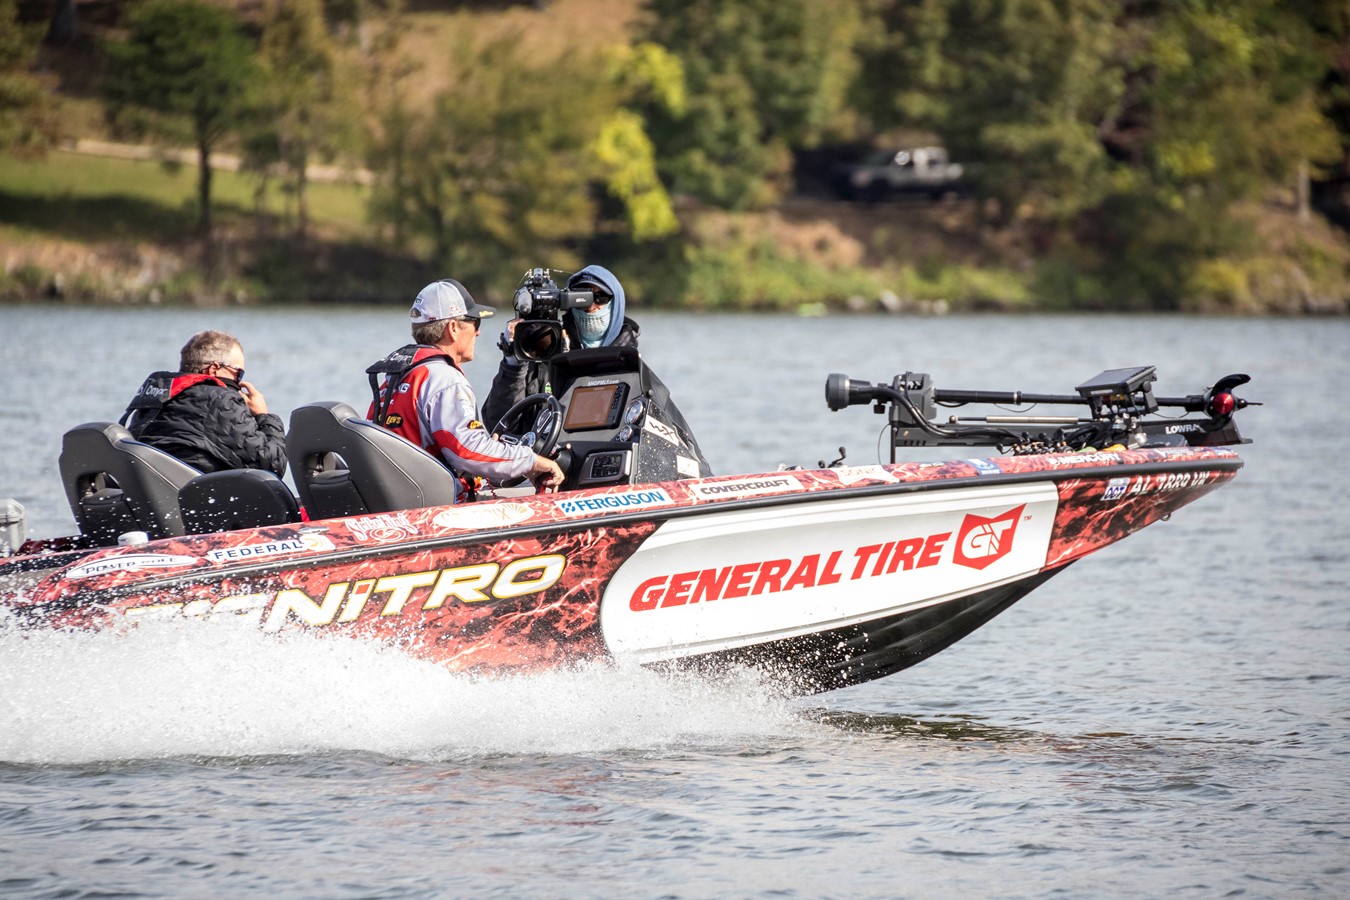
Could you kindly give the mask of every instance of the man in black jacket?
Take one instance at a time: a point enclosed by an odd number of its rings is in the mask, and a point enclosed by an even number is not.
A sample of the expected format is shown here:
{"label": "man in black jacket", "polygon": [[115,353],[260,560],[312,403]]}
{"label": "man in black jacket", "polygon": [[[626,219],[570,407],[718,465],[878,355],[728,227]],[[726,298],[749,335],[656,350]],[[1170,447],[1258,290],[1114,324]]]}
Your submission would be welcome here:
{"label": "man in black jacket", "polygon": [[[593,303],[586,309],[568,309],[562,316],[565,350],[616,346],[637,348],[640,330],[637,323],[625,315],[626,304],[624,290],[618,278],[604,266],[589,265],[571,276],[566,283],[567,290],[589,290],[593,296]],[[514,328],[518,321],[513,319],[501,337],[500,346],[503,356],[483,407],[484,421],[489,429],[494,429],[513,405],[529,395],[553,392],[550,362],[519,359],[514,352]],[[686,477],[709,476],[713,472],[698,446],[691,429],[660,379],[648,369],[652,390],[652,399],[664,418],[674,427],[682,442],[692,453],[697,470],[684,473]]]}
{"label": "man in black jacket", "polygon": [[180,351],[180,372],[156,372],[149,376],[135,395],[121,420],[136,439],[165,451],[203,472],[250,468],[268,470],[280,476],[286,472],[285,429],[280,417],[269,413],[262,392],[243,378],[245,361],[241,345],[234,336],[219,331],[205,331],[194,335]]}

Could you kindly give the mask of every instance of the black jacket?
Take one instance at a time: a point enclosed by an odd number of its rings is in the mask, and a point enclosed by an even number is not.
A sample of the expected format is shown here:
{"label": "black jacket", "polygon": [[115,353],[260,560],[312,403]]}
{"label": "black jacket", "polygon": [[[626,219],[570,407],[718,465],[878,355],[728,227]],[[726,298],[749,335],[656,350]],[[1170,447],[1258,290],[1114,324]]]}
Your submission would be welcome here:
{"label": "black jacket", "polygon": [[[483,420],[489,430],[495,431],[497,424],[513,405],[529,395],[553,391],[549,383],[551,368],[547,361],[517,361],[514,356],[504,356],[483,407]],[[674,426],[698,463],[701,476],[709,476],[713,472],[701,451],[690,427],[671,397],[667,388],[655,373],[647,369],[653,401],[663,417]],[[636,348],[638,344],[639,326],[631,319],[625,317],[619,332],[607,346],[630,346]],[[575,346],[578,342],[570,324],[566,324]]]}
{"label": "black jacket", "polygon": [[[495,428],[501,418],[516,403],[528,396],[544,392],[549,376],[549,364],[542,361],[518,360],[513,356],[508,357],[504,355],[482,408],[484,424],[491,430]],[[636,347],[638,343],[639,327],[632,319],[624,318],[621,329],[611,345]],[[573,346],[579,346],[579,342],[571,325],[570,317],[564,320],[564,327],[568,330]]]}
{"label": "black jacket", "polygon": [[271,413],[255,416],[250,412],[243,396],[233,383],[202,375],[158,372],[148,377],[129,406],[123,420],[136,439],[161,449],[203,472],[248,468],[268,470],[282,477],[287,467],[284,426],[280,417]]}

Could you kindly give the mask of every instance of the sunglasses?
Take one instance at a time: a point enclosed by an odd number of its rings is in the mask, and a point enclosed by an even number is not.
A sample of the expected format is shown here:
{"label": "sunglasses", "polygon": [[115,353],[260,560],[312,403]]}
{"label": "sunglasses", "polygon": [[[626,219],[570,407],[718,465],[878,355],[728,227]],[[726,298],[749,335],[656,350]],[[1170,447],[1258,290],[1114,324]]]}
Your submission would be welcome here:
{"label": "sunglasses", "polygon": [[612,301],[613,296],[603,288],[597,285],[589,283],[584,283],[577,286],[577,290],[587,290],[591,292],[594,298],[594,302],[599,305],[606,305]]}
{"label": "sunglasses", "polygon": [[456,319],[455,321],[466,324],[472,324],[475,334],[481,331],[481,318],[466,317],[464,318]]}
{"label": "sunglasses", "polygon": [[218,363],[216,365],[218,369],[228,369],[234,372],[233,380],[242,382],[245,373],[245,369]]}

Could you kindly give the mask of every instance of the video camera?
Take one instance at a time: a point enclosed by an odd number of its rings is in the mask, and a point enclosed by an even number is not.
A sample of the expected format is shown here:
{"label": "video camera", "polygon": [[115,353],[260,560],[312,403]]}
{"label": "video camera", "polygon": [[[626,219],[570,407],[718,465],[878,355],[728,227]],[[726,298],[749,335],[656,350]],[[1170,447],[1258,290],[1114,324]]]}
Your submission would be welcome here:
{"label": "video camera", "polygon": [[568,349],[561,318],[563,312],[569,309],[585,309],[594,303],[594,292],[587,290],[570,290],[559,288],[558,279],[566,283],[567,273],[561,270],[534,268],[526,272],[514,295],[513,304],[518,320],[509,350],[519,358],[536,361],[546,360]]}
{"label": "video camera", "polygon": [[560,289],[553,277],[554,272],[565,280],[566,273],[560,270],[533,268],[525,273],[514,297],[514,306],[517,316],[522,319],[537,320],[558,319],[566,309],[586,308],[594,302],[594,292],[583,290],[568,290]]}

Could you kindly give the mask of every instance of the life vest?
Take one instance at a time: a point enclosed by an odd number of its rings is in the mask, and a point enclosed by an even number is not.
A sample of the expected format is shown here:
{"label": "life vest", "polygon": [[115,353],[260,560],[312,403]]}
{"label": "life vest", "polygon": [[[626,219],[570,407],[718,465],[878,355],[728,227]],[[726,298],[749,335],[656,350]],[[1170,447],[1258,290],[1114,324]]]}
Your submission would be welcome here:
{"label": "life vest", "polygon": [[[438,359],[459,370],[458,366],[450,356],[436,347],[418,344],[409,344],[398,349],[366,369],[372,394],[371,406],[367,417],[377,424],[401,436],[425,450],[450,471],[460,483],[468,500],[475,500],[481,479],[459,473],[424,439],[416,404],[417,396],[408,380],[416,370]],[[382,375],[385,383],[379,383]]]}
{"label": "life vest", "polygon": [[216,377],[199,373],[162,372],[152,373],[138,389],[119,421],[124,426],[129,425],[134,415],[138,422],[148,422],[157,416],[167,402],[191,387],[205,383],[223,387],[229,387],[225,381]]}

